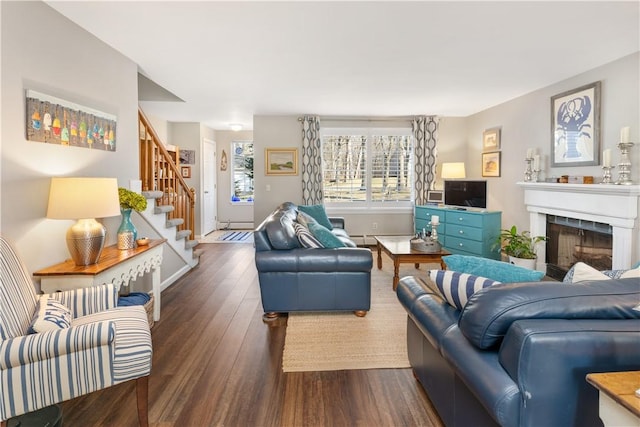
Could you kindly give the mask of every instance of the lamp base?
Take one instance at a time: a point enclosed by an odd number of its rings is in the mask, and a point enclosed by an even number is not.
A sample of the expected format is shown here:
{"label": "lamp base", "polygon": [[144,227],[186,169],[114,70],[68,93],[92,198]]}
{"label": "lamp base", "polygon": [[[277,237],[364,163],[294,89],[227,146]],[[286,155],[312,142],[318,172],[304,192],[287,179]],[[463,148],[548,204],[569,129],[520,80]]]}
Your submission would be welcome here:
{"label": "lamp base", "polygon": [[106,232],[106,228],[94,219],[81,219],[67,231],[66,238],[67,246],[71,256],[77,266],[84,266],[94,264],[98,262],[105,242]]}

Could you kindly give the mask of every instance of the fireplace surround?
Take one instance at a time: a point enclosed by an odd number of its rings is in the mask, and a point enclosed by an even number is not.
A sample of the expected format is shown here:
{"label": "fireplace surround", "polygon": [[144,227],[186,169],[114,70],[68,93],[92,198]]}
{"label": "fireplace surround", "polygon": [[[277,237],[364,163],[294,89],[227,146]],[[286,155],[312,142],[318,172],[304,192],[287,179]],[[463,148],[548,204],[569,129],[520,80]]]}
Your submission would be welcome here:
{"label": "fireplace surround", "polygon": [[[640,259],[640,221],[638,217],[640,210],[640,185],[573,184],[518,182],[517,184],[524,189],[524,201],[530,216],[530,226],[531,236],[547,235],[547,215],[557,216],[605,224],[611,227],[612,243],[612,269],[627,269]],[[546,272],[546,247],[540,244],[537,249],[538,261],[535,269]]]}

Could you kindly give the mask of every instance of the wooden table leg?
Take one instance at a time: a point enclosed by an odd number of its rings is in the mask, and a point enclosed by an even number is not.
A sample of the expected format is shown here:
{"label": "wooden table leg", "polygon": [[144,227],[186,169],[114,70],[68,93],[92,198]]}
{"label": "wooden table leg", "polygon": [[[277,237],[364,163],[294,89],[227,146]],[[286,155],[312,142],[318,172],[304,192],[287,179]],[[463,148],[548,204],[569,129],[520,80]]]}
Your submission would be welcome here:
{"label": "wooden table leg", "polygon": [[398,258],[394,258],[394,267],[393,286],[393,290],[396,291],[399,280],[399,269],[400,263]]}
{"label": "wooden table leg", "polygon": [[446,265],[444,261],[441,256],[440,261],[441,269],[444,270],[446,270]]}
{"label": "wooden table leg", "polygon": [[381,250],[381,246],[380,242],[377,242],[377,265],[378,269],[382,269],[382,261]]}

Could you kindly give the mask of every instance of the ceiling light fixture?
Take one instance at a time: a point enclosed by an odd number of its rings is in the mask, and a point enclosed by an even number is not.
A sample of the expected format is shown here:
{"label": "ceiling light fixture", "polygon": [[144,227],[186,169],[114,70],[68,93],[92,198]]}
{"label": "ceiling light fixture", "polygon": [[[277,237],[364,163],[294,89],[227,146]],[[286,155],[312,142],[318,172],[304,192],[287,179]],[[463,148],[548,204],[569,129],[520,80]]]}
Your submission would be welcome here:
{"label": "ceiling light fixture", "polygon": [[237,131],[235,132],[242,130],[242,125],[240,124],[230,124],[230,127],[232,131]]}

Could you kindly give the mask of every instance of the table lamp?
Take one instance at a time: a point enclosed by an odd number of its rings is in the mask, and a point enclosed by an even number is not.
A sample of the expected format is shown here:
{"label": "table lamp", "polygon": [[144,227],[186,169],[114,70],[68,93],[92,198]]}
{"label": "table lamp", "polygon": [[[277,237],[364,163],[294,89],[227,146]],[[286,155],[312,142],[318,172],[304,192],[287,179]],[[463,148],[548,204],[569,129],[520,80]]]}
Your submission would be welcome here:
{"label": "table lamp", "polygon": [[94,219],[120,215],[117,178],[76,177],[52,177],[51,182],[47,214],[47,218],[54,219],[74,219],[78,221],[67,231],[66,239],[69,252],[76,265],[83,266],[97,263],[104,246],[106,232],[106,228]]}
{"label": "table lamp", "polygon": [[464,162],[455,162],[451,163],[442,163],[442,170],[441,175],[442,179],[464,179],[466,176],[465,170],[465,166]]}

